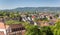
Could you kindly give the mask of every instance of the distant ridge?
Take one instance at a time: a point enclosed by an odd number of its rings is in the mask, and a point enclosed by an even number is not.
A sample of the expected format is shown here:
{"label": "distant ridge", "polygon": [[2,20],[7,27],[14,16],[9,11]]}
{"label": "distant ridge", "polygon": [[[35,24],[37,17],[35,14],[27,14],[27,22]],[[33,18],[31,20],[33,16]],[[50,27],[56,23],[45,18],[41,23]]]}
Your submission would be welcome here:
{"label": "distant ridge", "polygon": [[5,11],[14,12],[18,12],[16,11],[21,12],[37,12],[35,11],[40,12],[53,12],[60,11],[60,7],[17,7],[19,8],[12,9],[8,10],[10,9],[3,10],[1,11]]}

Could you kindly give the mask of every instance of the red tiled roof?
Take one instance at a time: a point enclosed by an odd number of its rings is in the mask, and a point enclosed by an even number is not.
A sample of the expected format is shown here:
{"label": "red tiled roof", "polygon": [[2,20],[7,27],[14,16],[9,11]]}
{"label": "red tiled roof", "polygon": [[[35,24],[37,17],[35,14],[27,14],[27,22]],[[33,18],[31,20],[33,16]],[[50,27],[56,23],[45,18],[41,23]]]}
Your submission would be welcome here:
{"label": "red tiled roof", "polygon": [[13,25],[9,25],[12,29],[16,28],[20,28],[24,26],[21,24],[11,24]]}
{"label": "red tiled roof", "polygon": [[3,22],[0,22],[0,29],[5,29],[5,26]]}

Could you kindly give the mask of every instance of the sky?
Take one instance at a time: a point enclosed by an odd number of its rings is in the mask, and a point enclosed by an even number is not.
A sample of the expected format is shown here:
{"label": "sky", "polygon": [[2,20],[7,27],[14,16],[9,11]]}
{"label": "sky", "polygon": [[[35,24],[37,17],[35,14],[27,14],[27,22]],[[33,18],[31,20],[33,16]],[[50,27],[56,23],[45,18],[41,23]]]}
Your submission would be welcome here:
{"label": "sky", "polygon": [[60,7],[60,0],[0,0],[0,9],[13,9],[19,7]]}

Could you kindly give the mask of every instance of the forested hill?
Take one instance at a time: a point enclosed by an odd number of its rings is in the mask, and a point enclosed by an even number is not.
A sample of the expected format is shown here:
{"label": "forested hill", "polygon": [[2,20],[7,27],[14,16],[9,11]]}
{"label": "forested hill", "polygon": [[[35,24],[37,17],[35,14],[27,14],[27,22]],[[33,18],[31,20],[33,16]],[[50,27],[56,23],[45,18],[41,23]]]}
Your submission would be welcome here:
{"label": "forested hill", "polygon": [[18,12],[16,11],[21,12],[57,12],[55,11],[60,12],[60,7],[18,7],[18,8],[7,10],[0,10],[3,11],[14,12]]}

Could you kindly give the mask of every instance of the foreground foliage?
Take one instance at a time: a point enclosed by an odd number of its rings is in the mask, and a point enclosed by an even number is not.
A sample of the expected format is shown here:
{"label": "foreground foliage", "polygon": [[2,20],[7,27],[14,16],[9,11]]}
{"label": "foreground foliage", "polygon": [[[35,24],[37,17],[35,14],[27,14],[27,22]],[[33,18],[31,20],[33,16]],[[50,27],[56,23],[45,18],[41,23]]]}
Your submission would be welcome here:
{"label": "foreground foliage", "polygon": [[36,25],[32,25],[27,22],[23,22],[12,20],[10,20],[5,23],[7,24],[23,24],[26,30],[26,31],[25,35],[60,35],[60,21],[56,22],[55,25],[51,26],[47,26],[41,27]]}

